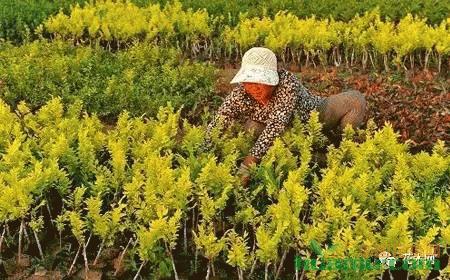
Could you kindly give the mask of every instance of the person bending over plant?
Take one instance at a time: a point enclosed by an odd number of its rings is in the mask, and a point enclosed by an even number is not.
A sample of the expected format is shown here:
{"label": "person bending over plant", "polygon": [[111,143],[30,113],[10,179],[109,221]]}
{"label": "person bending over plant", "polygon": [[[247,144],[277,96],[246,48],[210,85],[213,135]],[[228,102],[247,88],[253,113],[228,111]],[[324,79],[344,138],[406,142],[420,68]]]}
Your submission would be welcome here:
{"label": "person bending over plant", "polygon": [[336,129],[341,132],[348,123],[354,128],[360,127],[363,123],[366,111],[366,101],[364,95],[355,90],[351,90],[327,97],[316,96],[311,94],[294,74],[282,68],[278,69],[276,55],[269,49],[261,47],[253,47],[243,55],[241,67],[230,83],[239,83],[228,95],[216,113],[212,121],[208,124],[205,143],[206,148],[211,145],[211,130],[220,122],[224,130],[233,120],[245,120],[245,131],[256,133],[257,139],[250,151],[241,164],[239,172],[243,186],[247,186],[249,179],[249,166],[253,163],[257,164],[266,153],[273,143],[274,139],[282,134],[288,126],[294,115],[298,115],[303,122],[308,120],[312,110],[316,109],[319,113],[319,119],[326,133]]}

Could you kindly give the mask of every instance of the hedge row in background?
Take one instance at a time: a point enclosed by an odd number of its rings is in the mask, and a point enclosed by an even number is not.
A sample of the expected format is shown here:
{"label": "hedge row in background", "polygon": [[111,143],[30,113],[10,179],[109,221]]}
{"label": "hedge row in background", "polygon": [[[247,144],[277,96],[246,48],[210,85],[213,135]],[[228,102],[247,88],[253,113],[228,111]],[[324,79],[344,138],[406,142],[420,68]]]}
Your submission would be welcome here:
{"label": "hedge row in background", "polygon": [[81,99],[89,112],[96,112],[100,117],[115,118],[124,108],[134,116],[145,114],[150,116],[155,114],[159,106],[166,105],[169,100],[176,109],[182,106],[189,108],[205,99],[213,93],[214,68],[203,63],[183,61],[177,51],[143,44],[137,44],[129,49],[115,53],[108,52],[101,48],[93,48],[86,46],[75,47],[69,43],[60,41],[47,42],[43,41],[36,41],[17,47],[7,44],[0,47],[0,96],[9,104],[15,107],[19,101],[23,100],[29,103],[33,110],[40,107],[53,96],[61,96],[65,103],[73,103],[77,98]]}
{"label": "hedge row in background", "polygon": [[[204,139],[205,124],[195,127],[184,120],[183,130],[179,132],[180,115],[171,108],[163,108],[152,119],[132,118],[124,111],[114,128],[106,131],[97,117],[84,114],[80,102],[72,103],[65,111],[60,99],[54,99],[34,113],[22,102],[14,113],[4,102],[0,102],[0,228],[5,255],[20,264],[24,254],[32,254],[33,262],[51,271],[57,266],[65,276],[81,268],[87,272],[100,263],[109,267],[110,276],[114,271],[103,258],[109,248],[124,248],[120,255],[117,249],[115,267],[118,273],[125,271],[124,278],[131,279],[133,275],[140,274],[145,278],[158,279],[165,277],[207,279],[214,275],[221,279],[236,279],[235,270],[240,279],[271,277],[292,278],[293,271],[285,271],[292,259],[285,256],[297,254],[302,258],[369,258],[387,250],[399,257],[413,248],[422,255],[439,245],[441,257],[435,260],[443,278],[448,277],[450,270],[443,261],[450,245],[450,168],[450,157],[443,141],[436,142],[432,153],[409,154],[407,144],[400,144],[390,124],[378,130],[371,121],[366,130],[346,129],[340,148],[328,146],[327,168],[320,168],[313,159],[315,152],[326,144],[316,111],[306,124],[295,120],[292,128],[276,141],[257,168],[251,168],[252,179],[248,188],[242,188],[237,174],[238,160],[249,152],[251,140],[247,135],[229,130],[221,137],[214,130],[212,150],[206,152],[199,148]],[[304,272],[308,278],[353,279],[357,276],[371,279],[387,269],[380,266],[371,270],[311,270]],[[431,271],[410,269],[410,275],[424,277]],[[54,265],[54,246],[65,257]],[[30,238],[23,238],[26,230]]]}
{"label": "hedge row in background", "polygon": [[371,11],[363,16],[356,16],[347,22],[314,18],[302,19],[291,13],[279,12],[273,17],[241,17],[236,26],[231,26],[201,10],[196,11],[184,10],[179,1],[162,8],[158,5],[139,7],[129,2],[118,2],[106,1],[82,7],[77,6],[72,9],[69,16],[61,13],[46,20],[40,33],[50,32],[53,37],[59,37],[79,43],[103,45],[110,49],[126,48],[129,43],[135,40],[149,41],[165,47],[178,46],[186,53],[196,57],[203,57],[212,60],[223,59],[237,61],[247,49],[253,46],[265,46],[275,51],[282,61],[298,64],[316,64],[353,65],[358,62],[364,68],[370,65],[374,68],[387,70],[394,65],[399,69],[408,67],[413,69],[418,66],[427,70],[431,60],[440,71],[450,52],[450,18],[442,21],[438,26],[427,25],[425,20],[408,14],[397,23],[390,20],[382,21],[378,10]]}
{"label": "hedge row in background", "polygon": [[[235,26],[239,21],[240,13],[246,13],[250,18],[264,15],[273,16],[281,10],[286,10],[299,17],[303,18],[315,15],[319,18],[327,18],[332,17],[337,20],[349,21],[357,14],[362,14],[379,6],[381,15],[383,19],[389,18],[394,21],[398,21],[409,13],[427,18],[427,22],[431,24],[438,24],[449,15],[450,9],[446,1],[428,0],[404,0],[400,1],[392,0],[369,0],[359,1],[353,0],[349,1],[327,0],[316,1],[306,0],[297,1],[289,0],[265,0],[261,1],[239,0],[230,1],[222,0],[213,1],[195,0],[181,0],[183,6],[194,10],[205,9],[211,15],[218,16],[225,15],[225,21],[228,25]],[[81,4],[90,2],[87,0],[1,0],[0,5],[0,37],[17,42],[20,42],[29,38],[33,38],[33,30],[48,17],[56,13],[61,9],[67,14],[71,4]],[[174,1],[160,0],[132,0],[132,2],[140,6],[157,3],[164,5]]]}
{"label": "hedge row in background", "polygon": [[[232,25],[238,22],[240,13],[246,13],[251,17],[255,17],[264,15],[273,16],[280,11],[288,11],[297,16],[302,18],[314,15],[321,19],[332,17],[337,20],[348,21],[358,14],[362,14],[378,7],[383,19],[390,18],[391,20],[398,21],[409,13],[427,18],[427,22],[433,24],[437,24],[447,17],[450,11],[450,7],[446,1],[428,0],[352,0],[345,1],[333,0],[263,0],[259,1],[243,0],[235,0],[231,1],[221,0],[212,1],[202,0],[179,0],[186,8],[201,9],[205,8],[209,14],[217,16],[222,15],[230,15],[229,23]],[[152,0],[133,0],[133,2],[141,5],[156,2]],[[174,1],[158,0],[157,2],[165,4]]]}
{"label": "hedge row in background", "polygon": [[25,40],[29,40],[35,38],[33,32],[37,27],[40,24],[51,15],[58,13],[61,9],[65,12],[69,12],[70,6],[77,3],[81,4],[85,2],[85,0],[2,0],[0,3],[0,37],[9,40],[19,43]]}

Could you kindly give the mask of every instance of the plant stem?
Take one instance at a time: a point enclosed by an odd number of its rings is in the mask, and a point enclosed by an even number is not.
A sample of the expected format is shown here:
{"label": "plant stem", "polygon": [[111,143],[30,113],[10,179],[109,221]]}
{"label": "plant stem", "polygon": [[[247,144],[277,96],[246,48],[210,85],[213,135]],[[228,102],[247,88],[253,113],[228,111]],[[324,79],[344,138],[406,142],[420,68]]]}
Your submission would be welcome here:
{"label": "plant stem", "polygon": [[133,280],[137,280],[141,270],[142,270],[143,266],[145,265],[147,261],[146,261],[142,262],[142,263],[139,268],[134,278],[133,279]]}
{"label": "plant stem", "polygon": [[30,240],[28,233],[28,231],[26,229],[25,223],[23,227],[23,232],[26,239],[28,243],[31,243]]}
{"label": "plant stem", "polygon": [[99,250],[97,254],[95,259],[94,260],[93,265],[95,266],[97,263],[103,248],[104,244],[104,240],[102,240],[102,242],[99,248]]}
{"label": "plant stem", "polygon": [[192,209],[192,230],[194,230],[195,226],[195,205]]}
{"label": "plant stem", "polygon": [[207,267],[208,265],[207,272],[205,279],[208,280],[209,280],[210,276],[211,269],[210,262],[208,262],[208,263]]}
{"label": "plant stem", "polygon": [[50,221],[53,221],[53,217],[52,216],[50,207],[49,203],[46,203],[46,207],[49,214]]}
{"label": "plant stem", "polygon": [[4,237],[6,230],[6,226],[4,226],[3,229],[2,236],[1,234],[0,241],[0,255],[2,251],[2,245]]}
{"label": "plant stem", "polygon": [[302,267],[302,272],[300,278],[300,280],[303,280],[304,275],[305,271],[304,267],[303,269]]}
{"label": "plant stem", "polygon": [[[252,275],[254,271],[256,263],[256,256],[255,259],[253,262],[248,278],[250,278]],[[252,252],[255,252],[256,244],[256,238],[254,238],[252,248]],[[252,225],[253,229],[254,234],[256,231],[254,225]]]}
{"label": "plant stem", "polygon": [[385,68],[385,71],[388,72],[389,72],[388,58],[387,54],[384,54],[383,56],[383,60]]}
{"label": "plant stem", "polygon": [[438,55],[438,73],[442,72],[441,71],[442,60],[442,56],[439,52]]}
{"label": "plant stem", "polygon": [[183,234],[184,241],[183,239],[184,243],[183,243],[184,245],[184,251],[186,255],[187,253],[187,216],[184,220],[184,236]]}
{"label": "plant stem", "polygon": [[302,50],[298,51],[297,62],[298,62],[298,66],[301,67],[301,61],[302,51],[300,51]]}
{"label": "plant stem", "polygon": [[40,243],[39,240],[37,233],[35,230],[33,230],[34,236],[37,243],[38,249],[42,260],[43,259],[44,259],[42,248]]}
{"label": "plant stem", "polygon": [[277,262],[276,259],[273,263],[272,268],[273,272],[271,273],[274,275],[276,275],[277,269]]}
{"label": "plant stem", "polygon": [[85,266],[85,277],[87,277],[87,274],[89,270],[88,262],[87,258],[86,249],[90,241],[92,234],[91,234],[88,239],[86,243],[83,244],[83,255]]}
{"label": "plant stem", "polygon": [[376,70],[376,67],[371,54],[370,52],[368,53],[371,64],[374,70]]}
{"label": "plant stem", "polygon": [[72,263],[70,268],[69,269],[67,276],[68,274],[68,276],[71,275],[73,269],[75,265],[77,259],[79,255],[79,253],[81,249],[81,244],[79,244],[79,247],[76,254],[74,259]]}
{"label": "plant stem", "polygon": [[250,272],[248,277],[249,279],[252,275],[254,271],[256,263],[256,258],[253,262]]}
{"label": "plant stem", "polygon": [[176,268],[173,256],[171,251],[169,248],[168,252],[172,262],[172,268],[173,266],[175,280],[179,280],[179,279]]}
{"label": "plant stem", "polygon": [[120,266],[122,262],[127,249],[128,249],[128,248],[132,241],[132,238],[130,238],[126,246],[122,252],[121,253],[119,258],[119,262],[116,269],[114,273],[114,276],[118,276],[117,275],[119,271]]}
{"label": "plant stem", "polygon": [[367,65],[368,55],[367,51],[364,48],[362,58],[362,66],[363,70],[365,70]]}
{"label": "plant stem", "polygon": [[428,68],[428,63],[430,52],[430,50],[426,50],[425,57],[424,66],[424,70],[427,70]]}
{"label": "plant stem", "polygon": [[267,262],[265,266],[265,278],[263,279],[268,280],[268,272],[269,262]]}
{"label": "plant stem", "polygon": [[276,278],[277,280],[281,272],[281,270],[283,266],[286,256],[288,252],[288,248],[286,248],[283,253],[280,263],[276,272],[275,280]]}
{"label": "plant stem", "polygon": [[239,280],[243,280],[243,272],[239,267],[237,268],[238,278]]}
{"label": "plant stem", "polygon": [[21,262],[22,243],[22,237],[24,225],[24,220],[22,219],[21,221],[19,233],[19,237],[18,252],[18,264],[22,263]]}
{"label": "plant stem", "polygon": [[198,251],[196,248],[194,258],[194,271],[196,274],[197,270],[197,263],[198,255]]}
{"label": "plant stem", "polygon": [[354,47],[352,50],[350,62],[350,66],[352,67],[354,62],[354,57],[355,51]]}

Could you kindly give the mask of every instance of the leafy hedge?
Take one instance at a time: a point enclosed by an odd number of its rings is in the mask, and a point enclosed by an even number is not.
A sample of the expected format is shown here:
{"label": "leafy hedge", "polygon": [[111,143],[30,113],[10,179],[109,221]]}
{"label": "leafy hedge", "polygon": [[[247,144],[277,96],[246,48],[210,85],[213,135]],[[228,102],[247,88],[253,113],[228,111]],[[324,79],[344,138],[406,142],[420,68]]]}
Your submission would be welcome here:
{"label": "leafy hedge", "polygon": [[72,41],[76,44],[83,43],[95,44],[117,49],[125,48],[134,40],[145,41],[168,47],[176,46],[193,57],[207,58],[211,60],[225,59],[234,62],[251,46],[265,46],[273,50],[283,62],[297,64],[347,65],[361,64],[364,69],[370,66],[375,69],[383,68],[387,71],[394,64],[399,69],[409,67],[413,69],[419,64],[426,70],[432,61],[440,71],[447,59],[450,52],[450,22],[447,18],[438,25],[428,25],[425,19],[408,14],[397,22],[388,19],[382,21],[379,10],[370,11],[361,16],[356,16],[347,22],[312,17],[303,19],[290,12],[279,12],[274,16],[253,17],[241,16],[235,26],[227,24],[223,17],[214,17],[203,10],[193,11],[184,7],[178,2],[161,7],[156,4],[143,7],[139,7],[129,2],[120,2],[107,1],[94,4],[88,4],[83,7],[75,6],[68,15],[61,13],[46,20],[42,32],[49,32],[52,38],[61,38]]}
{"label": "leafy hedge", "polygon": [[40,23],[41,24],[48,17],[57,13],[62,9],[65,13],[70,10],[70,6],[76,3],[84,3],[86,0],[56,0],[58,1],[50,0],[2,0],[0,3],[0,37],[9,40],[19,43],[25,40],[29,40],[34,39],[34,31]]}
{"label": "leafy hedge", "polygon": [[[349,1],[327,0],[314,1],[306,0],[297,1],[285,0],[264,0],[260,1],[240,0],[231,1],[221,0],[214,1],[194,0],[180,0],[182,4],[186,9],[190,8],[194,10],[204,9],[212,16],[218,17],[222,16],[227,25],[234,26],[238,24],[241,14],[245,14],[249,17],[259,17],[266,15],[273,17],[280,11],[287,11],[301,18],[309,17],[314,15],[318,18],[323,19],[332,17],[337,20],[349,21],[357,14],[361,15],[378,7],[381,15],[382,19],[390,19],[397,22],[409,13],[425,18],[429,24],[438,24],[447,17],[450,12],[450,8],[446,1],[426,0],[400,0],[369,0],[359,1],[353,0]],[[56,14],[61,8],[67,15],[71,5],[78,3],[82,5],[90,1],[84,0],[2,0],[0,4],[0,37],[17,42],[34,38],[33,32],[47,17]],[[175,1],[161,0],[132,0],[130,1],[142,7],[147,5],[158,3],[164,6]]]}
{"label": "leafy hedge", "polygon": [[[283,10],[288,11],[297,16],[302,18],[314,15],[321,19],[332,17],[337,20],[348,21],[358,14],[361,15],[379,6],[380,12],[383,19],[390,18],[391,20],[398,21],[409,13],[427,18],[429,23],[437,24],[447,17],[450,11],[450,7],[445,1],[425,0],[361,0],[340,1],[338,0],[302,0],[298,1],[286,0],[264,0],[260,1],[242,0],[231,1],[221,0],[214,1],[198,0],[183,0],[179,1],[187,8],[200,9],[205,8],[210,14],[218,16],[230,14],[235,23],[237,22],[239,13],[248,13],[248,15],[254,17],[265,14],[272,16]],[[154,1],[140,0],[134,0],[135,3],[147,3]],[[164,3],[173,1],[160,0],[157,2]]]}
{"label": "leafy hedge", "polygon": [[134,116],[145,114],[150,116],[155,115],[159,106],[165,105],[170,101],[177,109],[181,106],[189,108],[213,94],[214,68],[202,63],[193,63],[183,59],[175,49],[164,49],[143,44],[138,44],[125,51],[114,53],[106,51],[101,48],[82,46],[75,47],[68,43],[60,41],[47,42],[43,41],[36,41],[17,47],[7,44],[0,47],[0,95],[8,104],[15,106],[22,100],[28,102],[33,110],[43,105],[53,96],[61,96],[64,102],[69,104],[80,98],[89,112],[96,112],[99,116],[116,118],[122,110],[126,109]]}
{"label": "leafy hedge", "polygon": [[[432,153],[409,154],[407,144],[398,143],[397,135],[389,124],[378,130],[371,121],[365,130],[346,129],[340,147],[328,146],[327,167],[321,168],[314,161],[316,151],[328,143],[322,134],[317,112],[313,112],[307,124],[295,120],[292,128],[277,140],[258,166],[251,169],[252,180],[248,188],[243,188],[237,175],[237,162],[248,153],[251,141],[248,136],[230,129],[221,137],[215,129],[212,150],[204,152],[200,147],[204,139],[205,125],[194,126],[181,119],[179,113],[168,107],[160,109],[155,119],[132,118],[124,111],[113,129],[106,130],[96,116],[85,114],[79,101],[64,109],[60,98],[55,98],[33,114],[24,102],[14,111],[2,101],[0,105],[0,231],[8,242],[6,253],[13,258],[20,259],[37,247],[34,256],[44,261],[56,239],[69,256],[60,262],[64,274],[71,274],[79,267],[91,270],[108,248],[125,248],[116,260],[116,269],[126,262],[125,279],[141,273],[144,278],[160,278],[181,275],[207,279],[214,274],[229,280],[233,275],[224,275],[215,268],[233,267],[240,279],[253,275],[259,278],[278,275],[283,279],[291,278],[284,264],[293,261],[285,256],[293,252],[303,258],[379,257],[380,252],[391,251],[396,256],[414,248],[419,252],[428,251],[433,244],[438,244],[443,255],[448,253],[450,242],[450,156],[442,140],[436,143]],[[369,279],[387,269],[380,266],[372,270],[305,270],[307,278],[353,279],[357,276]],[[425,276],[430,270],[409,270],[411,276]],[[441,267],[442,278],[449,277],[450,269]],[[28,240],[23,238],[25,230],[34,234]]]}

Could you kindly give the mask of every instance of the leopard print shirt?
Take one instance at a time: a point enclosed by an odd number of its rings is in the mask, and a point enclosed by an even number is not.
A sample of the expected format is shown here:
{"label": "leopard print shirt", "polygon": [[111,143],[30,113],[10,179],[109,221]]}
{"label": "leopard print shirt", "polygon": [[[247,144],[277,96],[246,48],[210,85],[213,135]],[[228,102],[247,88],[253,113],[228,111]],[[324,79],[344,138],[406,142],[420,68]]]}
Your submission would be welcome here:
{"label": "leopard print shirt", "polygon": [[261,133],[250,151],[250,155],[254,156],[260,160],[272,145],[276,137],[280,136],[284,131],[295,114],[299,115],[300,119],[304,122],[308,120],[311,111],[319,106],[326,97],[311,95],[307,89],[303,86],[298,78],[292,73],[284,69],[278,70],[279,78],[279,82],[268,104],[264,106],[259,103],[248,94],[246,93],[242,84],[237,85],[230,93],[219,108],[214,118],[208,125],[206,138],[207,144],[210,140],[209,136],[212,129],[221,121],[223,125],[222,128],[226,128],[233,120],[251,119],[265,124],[265,128]]}

